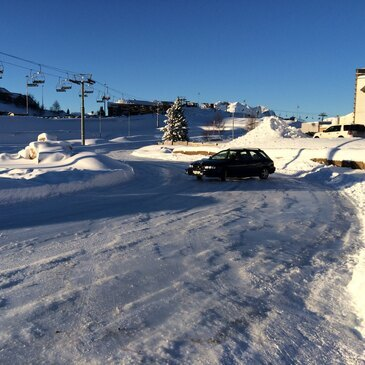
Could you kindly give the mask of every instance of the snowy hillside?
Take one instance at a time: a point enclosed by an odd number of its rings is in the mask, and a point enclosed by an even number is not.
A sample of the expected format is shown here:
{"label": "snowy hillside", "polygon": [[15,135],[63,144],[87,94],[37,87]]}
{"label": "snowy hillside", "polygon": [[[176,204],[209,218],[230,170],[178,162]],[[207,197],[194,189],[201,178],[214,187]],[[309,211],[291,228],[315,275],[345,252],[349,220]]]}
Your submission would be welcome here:
{"label": "snowy hillside", "polygon": [[[86,119],[86,146],[80,145],[80,120],[0,117],[0,364],[249,364],[359,364],[364,362],[365,310],[364,278],[365,262],[365,171],[319,165],[310,159],[318,156],[356,158],[364,158],[365,139],[320,140],[308,138],[276,117],[263,118],[254,130],[246,132],[248,120],[225,115],[225,136],[230,137],[234,128],[235,140],[197,146],[164,146],[156,143],[162,138],[154,114],[130,118]],[[183,173],[189,162],[205,156],[200,154],[230,147],[256,147],[264,149],[274,160],[277,170],[268,180],[251,179],[231,180],[223,183],[215,179],[199,181]],[[198,141],[215,115],[213,111],[190,108],[186,112],[192,139]]]}

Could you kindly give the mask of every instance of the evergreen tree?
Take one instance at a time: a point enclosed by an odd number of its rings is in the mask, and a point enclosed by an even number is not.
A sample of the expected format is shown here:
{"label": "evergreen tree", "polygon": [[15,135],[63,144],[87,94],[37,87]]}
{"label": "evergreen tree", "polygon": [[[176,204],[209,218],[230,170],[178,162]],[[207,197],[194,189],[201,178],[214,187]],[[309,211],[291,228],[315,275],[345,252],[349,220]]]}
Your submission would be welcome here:
{"label": "evergreen tree", "polygon": [[167,111],[167,120],[164,121],[166,125],[163,129],[164,133],[162,137],[163,141],[168,140],[172,142],[181,141],[188,141],[188,126],[184,114],[181,101],[178,97],[174,103]]}

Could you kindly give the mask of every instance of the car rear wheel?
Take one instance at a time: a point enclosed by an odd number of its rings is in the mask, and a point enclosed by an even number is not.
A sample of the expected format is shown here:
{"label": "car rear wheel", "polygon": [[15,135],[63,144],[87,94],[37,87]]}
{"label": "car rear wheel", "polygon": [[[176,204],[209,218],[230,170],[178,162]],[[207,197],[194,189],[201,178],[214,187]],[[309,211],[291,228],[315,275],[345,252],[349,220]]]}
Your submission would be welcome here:
{"label": "car rear wheel", "polygon": [[259,178],[262,179],[267,179],[269,176],[269,170],[267,168],[263,168],[260,173]]}

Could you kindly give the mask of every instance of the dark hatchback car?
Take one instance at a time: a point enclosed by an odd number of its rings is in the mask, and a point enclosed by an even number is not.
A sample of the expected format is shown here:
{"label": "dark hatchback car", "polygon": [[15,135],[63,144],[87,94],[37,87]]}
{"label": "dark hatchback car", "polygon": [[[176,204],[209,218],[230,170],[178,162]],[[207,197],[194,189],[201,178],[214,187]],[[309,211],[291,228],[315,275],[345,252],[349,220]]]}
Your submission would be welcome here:
{"label": "dark hatchback car", "polygon": [[194,162],[185,170],[188,175],[193,175],[200,179],[204,177],[212,177],[219,178],[224,181],[228,178],[252,177],[257,176],[263,179],[267,179],[271,173],[275,173],[275,167],[273,162],[267,154],[262,149],[228,149],[219,152],[211,157]]}

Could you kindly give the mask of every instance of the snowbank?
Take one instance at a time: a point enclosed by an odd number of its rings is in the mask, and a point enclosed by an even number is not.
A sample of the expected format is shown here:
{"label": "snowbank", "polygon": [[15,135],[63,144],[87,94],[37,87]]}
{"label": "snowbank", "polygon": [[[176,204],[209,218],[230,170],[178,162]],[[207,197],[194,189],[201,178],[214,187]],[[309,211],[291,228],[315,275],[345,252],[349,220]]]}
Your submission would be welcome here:
{"label": "snowbank", "polygon": [[56,137],[44,133],[38,136],[38,141],[32,142],[16,154],[10,154],[4,153],[0,154],[0,205],[22,201],[36,199],[98,187],[114,185],[129,180],[133,174],[133,168],[121,162],[93,152],[83,152],[75,153],[70,143],[62,141],[55,141]]}
{"label": "snowbank", "polygon": [[263,141],[274,139],[283,138],[308,138],[308,136],[303,133],[298,129],[294,127],[290,126],[284,121],[277,117],[263,117],[259,122],[257,127],[249,132],[243,136],[235,139],[225,146],[230,147],[236,147],[241,146],[250,141],[250,142],[254,141],[256,143]]}

